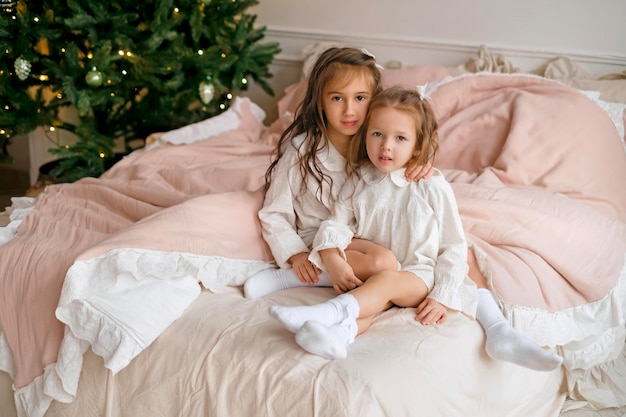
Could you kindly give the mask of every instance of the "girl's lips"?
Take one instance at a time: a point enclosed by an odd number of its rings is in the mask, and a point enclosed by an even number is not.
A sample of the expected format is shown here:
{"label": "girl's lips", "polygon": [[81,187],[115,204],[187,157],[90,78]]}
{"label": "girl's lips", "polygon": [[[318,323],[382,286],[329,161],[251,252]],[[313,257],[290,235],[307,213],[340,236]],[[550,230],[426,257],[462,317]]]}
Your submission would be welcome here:
{"label": "girl's lips", "polygon": [[348,127],[353,127],[357,125],[357,121],[342,121],[342,125],[343,124]]}

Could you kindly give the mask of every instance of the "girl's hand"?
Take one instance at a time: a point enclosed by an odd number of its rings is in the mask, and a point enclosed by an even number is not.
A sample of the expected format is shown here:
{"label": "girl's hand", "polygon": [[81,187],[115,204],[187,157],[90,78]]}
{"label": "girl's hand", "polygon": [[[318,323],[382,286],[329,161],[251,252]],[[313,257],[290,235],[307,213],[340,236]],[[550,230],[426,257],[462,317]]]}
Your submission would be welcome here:
{"label": "girl's hand", "polygon": [[357,278],[351,266],[342,258],[338,257],[329,262],[325,262],[330,279],[337,294],[341,294],[349,291],[363,284],[361,280]]}
{"label": "girl's hand", "polygon": [[322,271],[309,261],[308,258],[309,253],[303,252],[292,256],[289,260],[295,273],[300,281],[304,283],[312,285],[318,282],[318,274]]}
{"label": "girl's hand", "polygon": [[444,323],[447,318],[447,308],[440,303],[430,298],[426,298],[425,300],[420,303],[416,309],[416,313],[415,320],[420,321],[423,325],[440,324]]}
{"label": "girl's hand", "polygon": [[416,165],[413,158],[408,164],[405,172],[405,176],[408,181],[418,181],[421,179],[428,179],[432,176],[433,172],[433,168],[432,161],[429,160],[428,164],[424,166],[420,165]]}

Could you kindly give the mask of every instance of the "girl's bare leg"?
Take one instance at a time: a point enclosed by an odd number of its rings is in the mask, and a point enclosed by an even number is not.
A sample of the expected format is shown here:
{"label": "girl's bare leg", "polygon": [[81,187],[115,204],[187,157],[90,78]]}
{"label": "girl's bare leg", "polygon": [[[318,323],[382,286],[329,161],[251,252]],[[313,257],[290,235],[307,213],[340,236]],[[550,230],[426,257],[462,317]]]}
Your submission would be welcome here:
{"label": "girl's bare leg", "polygon": [[469,268],[468,275],[476,284],[478,288],[478,304],[476,318],[486,332],[486,342],[485,349],[489,356],[493,358],[514,363],[532,369],[542,371],[550,371],[559,367],[563,359],[555,353],[543,349],[514,329],[506,319],[492,295],[486,279],[479,270],[476,258],[472,249],[468,249],[468,262]]}
{"label": "girl's bare leg", "polygon": [[359,312],[358,321],[360,334],[367,330],[371,324],[373,317],[377,314],[388,309],[394,305],[401,307],[415,307],[425,299],[428,293],[428,289],[422,279],[412,273],[404,271],[384,271],[375,274],[361,286],[354,289],[349,292],[357,301],[359,305]]}
{"label": "girl's bare leg", "polygon": [[421,279],[412,273],[395,271],[384,271],[374,275],[361,286],[326,302],[315,306],[293,307],[284,307],[280,314],[274,315],[288,327],[300,327],[296,332],[296,342],[307,351],[328,358],[344,358],[347,354],[347,346],[354,341],[357,334],[366,331],[370,326],[375,315],[395,305],[402,307],[415,307],[428,295],[428,289]]}
{"label": "girl's bare leg", "polygon": [[347,293],[342,294],[323,303],[312,305],[290,306],[270,306],[270,313],[281,322],[286,328],[295,333],[299,330],[306,321],[316,321],[325,325],[333,325],[348,321],[354,322],[358,319],[372,319],[376,314],[389,308],[393,305],[404,307],[416,307],[426,296],[428,292],[427,287],[420,278],[411,273],[403,271],[383,271],[374,275],[361,286]]}
{"label": "girl's bare leg", "polygon": [[398,269],[398,262],[393,252],[372,242],[365,240],[354,238],[345,251],[348,262],[352,267],[355,274],[361,281],[365,281],[374,274],[386,270],[390,270],[394,271]]}
{"label": "girl's bare leg", "polygon": [[488,289],[488,284],[486,279],[481,272],[478,266],[477,260],[474,252],[470,247],[467,254],[467,258],[469,269],[468,274],[471,280],[476,284],[478,288],[483,288]]}

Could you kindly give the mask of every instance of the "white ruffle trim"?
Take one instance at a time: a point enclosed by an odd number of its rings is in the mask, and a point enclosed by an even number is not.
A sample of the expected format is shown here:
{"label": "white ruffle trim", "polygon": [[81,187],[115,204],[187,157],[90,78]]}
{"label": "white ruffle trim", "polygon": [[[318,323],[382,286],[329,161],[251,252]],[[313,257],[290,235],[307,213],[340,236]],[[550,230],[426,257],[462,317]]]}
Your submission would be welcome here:
{"label": "white ruffle trim", "polygon": [[567,378],[568,391],[572,400],[585,401],[596,409],[615,408],[623,408],[622,411],[626,413],[626,386],[624,376],[626,373],[626,344],[622,344],[622,348],[615,358],[607,361],[600,365],[587,370],[579,369],[571,371]]}
{"label": "white ruffle trim", "polygon": [[[547,346],[557,351],[564,359],[565,378],[568,383],[568,396],[590,402],[599,408],[615,407],[615,402],[621,403],[626,400],[626,392],[614,392],[610,381],[599,384],[598,379],[610,374],[612,379],[619,379],[626,369],[626,359],[620,357],[621,351],[623,356],[626,340],[626,254],[624,263],[618,280],[614,288],[600,300],[557,312],[551,312],[536,308],[506,304],[495,295],[504,314],[509,320],[514,328],[541,346]],[[472,244],[481,272],[488,278],[490,287],[492,287],[490,268],[485,254],[477,247]]]}
{"label": "white ruffle trim", "polygon": [[[557,348],[564,359],[564,366],[567,370],[586,369],[600,364],[613,357],[621,348],[624,343],[626,316],[626,255],[616,286],[599,300],[556,312],[531,307],[507,304],[494,294],[506,318],[510,321],[514,328],[541,346]],[[476,246],[472,244],[481,272],[489,279],[489,284],[493,289],[492,276],[486,255]]]}
{"label": "white ruffle trim", "polygon": [[9,374],[13,379],[14,371],[12,355],[5,335],[0,330],[0,370],[5,372]]}
{"label": "white ruffle trim", "polygon": [[[115,374],[124,368],[182,313],[200,293],[198,282],[211,291],[217,292],[225,287],[242,285],[247,278],[264,269],[272,267],[272,263],[255,260],[243,260],[176,252],[165,252],[134,248],[130,249],[116,249],[96,258],[76,261],[67,274],[57,310],[57,317],[66,324],[64,337],[60,347],[57,362],[47,366],[43,375],[38,377],[30,384],[15,391],[15,401],[19,417],[42,417],[53,399],[67,404],[75,399],[83,360],[83,355],[90,346],[95,353],[103,357],[105,366]],[[12,375],[10,351],[4,338],[0,334],[0,366]],[[167,312],[161,308],[163,298],[167,298],[170,308]],[[158,300],[152,305],[147,302],[148,298]],[[145,297],[146,291],[153,291],[149,298]],[[138,297],[144,297],[139,300],[133,296],[133,289]],[[105,309],[115,305],[115,311]],[[124,313],[133,310],[133,315]]]}
{"label": "white ruffle trim", "polygon": [[11,197],[12,205],[6,208],[6,212],[9,216],[9,223],[5,226],[0,228],[0,246],[12,240],[24,218],[31,212],[37,199],[30,197]]}
{"label": "white ruffle trim", "polygon": [[29,385],[15,390],[14,398],[18,417],[43,417],[53,399],[66,404],[75,401],[78,384],[78,378],[80,374],[83,362],[83,356],[88,347],[87,343],[74,338],[66,327],[57,362],[49,365],[44,369],[44,373],[33,380]]}

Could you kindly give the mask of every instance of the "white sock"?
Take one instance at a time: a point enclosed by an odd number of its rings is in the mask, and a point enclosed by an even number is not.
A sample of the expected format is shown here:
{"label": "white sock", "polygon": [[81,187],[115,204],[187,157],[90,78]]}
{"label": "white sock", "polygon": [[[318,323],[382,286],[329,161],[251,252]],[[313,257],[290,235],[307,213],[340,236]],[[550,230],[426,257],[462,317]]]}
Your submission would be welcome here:
{"label": "white sock", "polygon": [[244,296],[247,298],[258,298],[274,292],[290,288],[308,286],[314,286],[333,287],[328,275],[323,271],[318,277],[318,282],[314,284],[309,284],[301,282],[293,269],[266,269],[259,272],[246,280],[244,284]]}
{"label": "white sock", "polygon": [[325,325],[330,326],[337,324],[345,324],[345,322],[355,321],[358,317],[360,309],[358,302],[352,295],[346,293],[338,296],[323,303],[309,306],[271,306],[269,310],[270,314],[284,325],[291,332],[295,333],[308,321],[313,320]]}
{"label": "white sock", "polygon": [[479,287],[478,292],[479,299],[476,318],[486,332],[486,352],[492,358],[510,362],[532,369],[540,371],[550,371],[559,367],[563,360],[560,356],[550,351],[543,349],[514,329],[504,317],[490,291]]}
{"label": "white sock", "polygon": [[349,322],[351,323],[328,326],[315,321],[306,321],[297,333],[295,337],[297,344],[310,353],[318,355],[328,359],[343,359],[347,357],[347,346],[353,342],[356,336],[358,329],[356,321]]}

